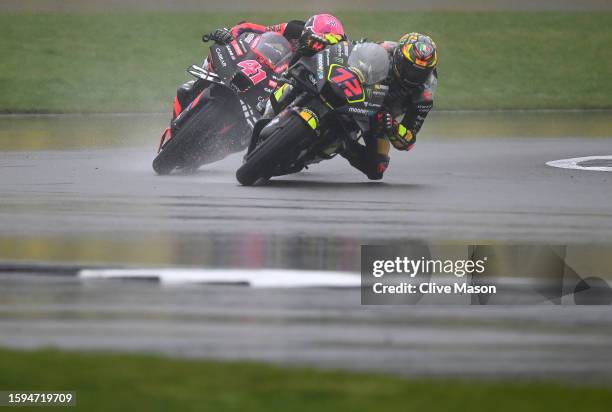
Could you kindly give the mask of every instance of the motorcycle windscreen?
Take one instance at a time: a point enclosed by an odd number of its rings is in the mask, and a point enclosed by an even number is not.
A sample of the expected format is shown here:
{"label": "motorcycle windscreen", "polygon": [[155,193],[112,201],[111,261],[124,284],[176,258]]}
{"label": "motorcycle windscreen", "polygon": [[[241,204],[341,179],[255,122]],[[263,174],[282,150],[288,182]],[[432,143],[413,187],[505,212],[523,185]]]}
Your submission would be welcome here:
{"label": "motorcycle windscreen", "polygon": [[292,54],[292,49],[290,44],[284,36],[274,32],[265,32],[259,39],[256,45],[254,45],[253,50],[258,56],[262,58],[269,67],[273,69],[282,68],[284,69],[289,62]]}
{"label": "motorcycle windscreen", "polygon": [[390,65],[387,51],[381,45],[374,43],[359,43],[353,48],[348,59],[348,65],[353,69],[362,75],[365,85],[373,85],[383,81],[388,75]]}

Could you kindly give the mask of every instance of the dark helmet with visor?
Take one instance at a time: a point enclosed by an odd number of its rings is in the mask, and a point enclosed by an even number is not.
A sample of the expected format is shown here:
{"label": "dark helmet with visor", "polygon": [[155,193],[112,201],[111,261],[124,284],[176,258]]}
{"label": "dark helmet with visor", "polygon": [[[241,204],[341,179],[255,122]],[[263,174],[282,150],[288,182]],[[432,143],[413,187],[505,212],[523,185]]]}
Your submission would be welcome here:
{"label": "dark helmet with visor", "polygon": [[392,59],[392,72],[403,86],[413,87],[425,83],[437,65],[438,61],[438,55],[436,45],[430,37],[419,33],[410,33],[403,36],[399,41],[398,48],[394,51]]}

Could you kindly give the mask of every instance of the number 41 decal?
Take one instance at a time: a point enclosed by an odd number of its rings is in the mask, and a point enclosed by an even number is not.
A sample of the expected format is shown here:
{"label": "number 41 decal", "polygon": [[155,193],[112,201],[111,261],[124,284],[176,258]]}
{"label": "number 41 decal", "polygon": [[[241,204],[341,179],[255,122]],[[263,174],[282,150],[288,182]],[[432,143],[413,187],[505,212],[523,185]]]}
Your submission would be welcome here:
{"label": "number 41 decal", "polygon": [[267,75],[265,71],[262,68],[261,64],[255,60],[246,60],[236,64],[241,68],[243,73],[252,81],[253,85],[255,85],[266,79]]}

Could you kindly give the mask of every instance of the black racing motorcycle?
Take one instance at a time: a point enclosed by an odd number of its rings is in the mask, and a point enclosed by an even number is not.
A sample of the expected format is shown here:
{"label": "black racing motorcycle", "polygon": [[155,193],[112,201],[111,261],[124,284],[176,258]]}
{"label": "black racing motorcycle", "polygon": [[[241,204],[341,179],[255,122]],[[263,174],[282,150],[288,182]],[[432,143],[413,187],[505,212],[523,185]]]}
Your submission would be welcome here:
{"label": "black racing motorcycle", "polygon": [[387,86],[379,84],[387,77],[389,66],[387,51],[376,43],[356,43],[343,42],[326,49],[311,57],[303,58],[290,67],[283,79],[283,83],[274,93],[276,105],[274,118],[259,120],[254,130],[249,147],[242,166],[236,171],[236,178],[243,185],[249,186],[272,177],[298,172],[308,165],[332,158],[343,150],[348,140],[357,141],[371,128],[371,119],[380,109],[388,90]]}
{"label": "black racing motorcycle", "polygon": [[187,69],[188,73],[206,83],[205,87],[171,123],[162,136],[158,148],[158,153],[153,162],[153,169],[160,175],[168,174],[175,170],[192,171],[204,164],[219,160],[234,152],[241,151],[248,146],[253,127],[264,108],[270,94],[276,87],[280,77],[287,68],[292,52],[291,45],[282,35],[272,32],[261,34],[246,32],[226,45],[214,45],[210,47],[209,64],[207,68],[194,65]]}

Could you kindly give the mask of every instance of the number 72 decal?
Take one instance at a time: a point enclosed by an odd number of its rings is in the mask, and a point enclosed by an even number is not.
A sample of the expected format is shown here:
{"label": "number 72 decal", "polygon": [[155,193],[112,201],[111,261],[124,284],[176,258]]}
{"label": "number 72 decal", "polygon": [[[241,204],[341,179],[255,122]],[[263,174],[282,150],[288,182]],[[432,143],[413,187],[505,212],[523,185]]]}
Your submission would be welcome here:
{"label": "number 72 decal", "polygon": [[340,87],[343,91],[349,103],[355,103],[364,101],[365,97],[361,83],[355,73],[340,65],[332,64],[329,71],[328,80]]}
{"label": "number 72 decal", "polygon": [[265,71],[262,68],[261,64],[255,60],[246,60],[236,64],[241,68],[243,73],[252,81],[253,85],[255,85],[266,79],[267,75]]}

